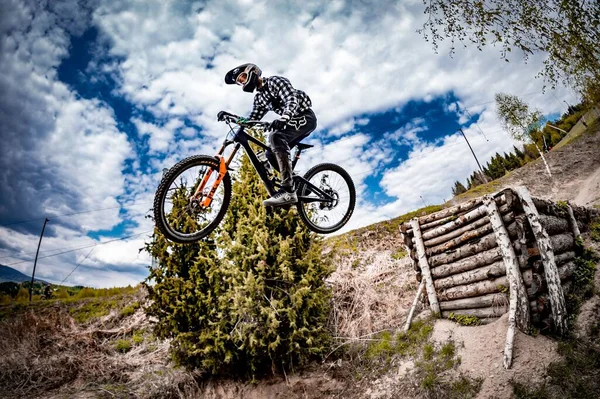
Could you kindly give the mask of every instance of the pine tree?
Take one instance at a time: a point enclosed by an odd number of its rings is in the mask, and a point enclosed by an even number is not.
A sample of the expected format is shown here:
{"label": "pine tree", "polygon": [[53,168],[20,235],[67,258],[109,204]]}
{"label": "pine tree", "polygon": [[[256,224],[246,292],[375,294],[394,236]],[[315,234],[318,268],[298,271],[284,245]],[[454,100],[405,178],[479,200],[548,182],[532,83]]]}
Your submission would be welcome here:
{"label": "pine tree", "polygon": [[232,294],[233,301],[232,312],[236,318],[237,327],[234,336],[235,345],[246,347],[250,354],[248,365],[253,372],[268,368],[288,367],[306,361],[310,355],[321,353],[326,350],[328,337],[325,327],[328,314],[330,293],[324,284],[324,279],[332,271],[321,259],[321,246],[319,241],[298,218],[294,209],[287,210],[281,209],[268,210],[261,203],[267,195],[264,188],[247,157],[243,157],[239,179],[235,183],[230,215],[225,220],[221,247],[225,250],[225,258],[242,274]]}
{"label": "pine tree", "polygon": [[513,147],[515,151],[514,151],[517,157],[522,161],[524,160],[525,156],[525,154],[515,146],[513,146]]}
{"label": "pine tree", "polygon": [[160,264],[152,269],[147,286],[153,303],[147,313],[159,319],[155,329],[158,336],[172,338],[172,352],[178,363],[214,375],[226,374],[252,377],[301,364],[313,356],[322,354],[327,350],[330,336],[326,327],[329,310],[330,292],[323,281],[332,270],[321,258],[321,241],[306,228],[295,214],[295,210],[267,210],[262,204],[266,191],[248,159],[244,156],[234,183],[232,199],[228,213],[214,242],[204,241],[191,245],[179,245],[168,242],[157,231],[148,249]]}
{"label": "pine tree", "polygon": [[497,179],[501,177],[505,174],[505,169],[500,154],[496,153],[496,155],[490,160],[488,169],[489,171],[489,175],[493,181],[494,180]]}
{"label": "pine tree", "polygon": [[463,184],[461,182],[457,181],[456,181],[452,190],[453,195],[456,196],[463,193],[467,191],[467,190]]}
{"label": "pine tree", "polygon": [[521,161],[518,157],[517,155],[512,152],[508,155],[507,162],[507,169],[509,170],[513,170],[518,169],[521,165]]}

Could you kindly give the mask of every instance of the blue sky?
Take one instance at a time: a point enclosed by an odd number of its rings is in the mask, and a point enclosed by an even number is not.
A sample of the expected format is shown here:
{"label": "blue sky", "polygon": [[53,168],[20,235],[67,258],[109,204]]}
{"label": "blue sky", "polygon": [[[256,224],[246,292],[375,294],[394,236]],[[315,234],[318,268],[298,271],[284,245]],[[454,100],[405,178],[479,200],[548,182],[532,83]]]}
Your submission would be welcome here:
{"label": "blue sky", "polygon": [[[148,256],[139,251],[153,226],[147,216],[155,189],[163,169],[194,153],[214,153],[228,130],[215,119],[219,109],[246,115],[250,110],[253,96],[223,82],[224,73],[240,63],[256,62],[266,75],[283,75],[311,96],[319,127],[305,142],[315,145],[297,165],[301,171],[321,161],[340,163],[352,174],[358,191],[357,209],[346,230],[394,217],[424,205],[450,200],[453,181],[465,179],[477,166],[457,129],[462,127],[483,164],[497,152],[509,151],[514,143],[500,128],[492,101],[496,92],[516,94],[547,114],[557,115],[565,110],[564,100],[578,102],[572,91],[562,87],[542,93],[543,81],[535,78],[544,55],[532,57],[526,65],[516,53],[510,63],[503,62],[497,49],[461,49],[451,58],[443,44],[437,55],[416,32],[424,20],[421,0],[398,2],[275,2],[238,0],[196,2],[132,1],[54,1],[43,7],[34,1],[12,0],[3,3],[0,21],[2,44],[0,87],[0,120],[4,154],[0,162],[0,262],[30,274],[43,217],[51,218],[42,245],[38,277],[60,283],[76,265],[81,264],[65,283],[104,286],[135,284],[147,275]],[[105,242],[129,235],[129,240]]]}

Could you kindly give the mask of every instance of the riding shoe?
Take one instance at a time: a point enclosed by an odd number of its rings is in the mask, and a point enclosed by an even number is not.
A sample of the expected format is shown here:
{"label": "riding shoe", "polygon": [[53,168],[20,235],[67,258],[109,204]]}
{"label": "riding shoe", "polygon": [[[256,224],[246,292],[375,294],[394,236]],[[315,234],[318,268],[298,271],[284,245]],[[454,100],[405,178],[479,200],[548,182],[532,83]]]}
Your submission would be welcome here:
{"label": "riding shoe", "polygon": [[270,206],[275,207],[293,204],[297,203],[298,200],[296,192],[289,192],[284,189],[281,189],[270,198],[262,202],[266,206]]}
{"label": "riding shoe", "polygon": [[295,204],[298,200],[294,187],[292,165],[287,151],[277,151],[275,154],[280,170],[280,175],[282,182],[282,189],[280,190],[271,197],[262,203],[266,206],[280,206],[292,204]]}

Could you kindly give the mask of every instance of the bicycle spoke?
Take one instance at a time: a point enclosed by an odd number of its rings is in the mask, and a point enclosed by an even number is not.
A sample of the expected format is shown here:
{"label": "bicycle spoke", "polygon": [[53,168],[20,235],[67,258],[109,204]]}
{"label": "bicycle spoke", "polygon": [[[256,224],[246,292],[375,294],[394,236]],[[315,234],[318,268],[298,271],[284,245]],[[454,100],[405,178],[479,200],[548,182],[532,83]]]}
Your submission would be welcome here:
{"label": "bicycle spoke", "polygon": [[215,169],[208,179],[203,189],[199,194],[199,198],[191,198],[191,195],[195,193],[198,187],[204,180],[209,169],[206,165],[199,167],[192,167],[184,171],[178,176],[173,179],[173,183],[168,187],[162,210],[169,227],[171,229],[179,234],[193,234],[195,229],[197,231],[204,228],[210,224],[222,206],[224,193],[221,185],[215,193],[210,206],[202,208],[202,204],[205,199],[205,193],[209,191],[214,185],[218,174]]}
{"label": "bicycle spoke", "polygon": [[[350,204],[350,190],[344,178],[338,173],[329,169],[328,171],[320,172],[310,178],[310,183],[332,198],[332,201],[313,201],[308,203],[304,203],[303,206],[309,219],[318,227],[327,229],[338,224],[347,212]],[[324,198],[323,196],[315,192],[307,187],[305,191],[302,195],[306,196],[310,200]]]}

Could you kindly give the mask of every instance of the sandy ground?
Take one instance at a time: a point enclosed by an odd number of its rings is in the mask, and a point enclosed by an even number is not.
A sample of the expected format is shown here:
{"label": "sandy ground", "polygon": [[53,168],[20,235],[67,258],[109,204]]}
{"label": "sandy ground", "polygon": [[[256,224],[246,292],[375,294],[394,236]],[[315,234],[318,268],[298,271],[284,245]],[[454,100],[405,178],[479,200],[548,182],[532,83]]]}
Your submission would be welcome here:
{"label": "sandy ground", "polygon": [[568,145],[551,151],[545,155],[552,174],[552,179],[548,175],[541,159],[529,164],[501,179],[503,187],[514,185],[525,185],[534,196],[556,200],[569,200],[578,205],[590,207],[596,205],[600,205],[600,126],[595,124],[596,134],[586,134]]}
{"label": "sandy ground", "polygon": [[497,321],[487,325],[475,327],[464,327],[448,320],[438,320],[435,324],[432,339],[440,344],[449,340],[453,340],[459,349],[458,354],[461,358],[459,370],[474,378],[483,378],[484,381],[477,399],[500,398],[509,398],[512,394],[511,378],[518,381],[539,382],[544,376],[545,368],[552,362],[558,359],[556,351],[556,342],[543,336],[532,337],[517,331],[515,338],[513,352],[513,366],[507,371],[503,366],[503,357],[508,321],[508,315],[506,314]]}

